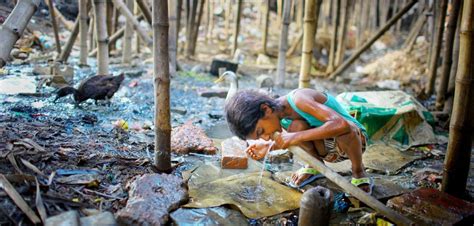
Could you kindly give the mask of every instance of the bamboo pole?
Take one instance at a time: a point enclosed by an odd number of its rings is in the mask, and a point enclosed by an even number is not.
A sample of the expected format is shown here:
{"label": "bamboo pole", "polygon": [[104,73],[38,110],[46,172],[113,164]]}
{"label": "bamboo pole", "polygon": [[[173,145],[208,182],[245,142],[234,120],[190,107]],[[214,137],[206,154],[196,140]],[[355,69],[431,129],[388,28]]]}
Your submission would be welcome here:
{"label": "bamboo pole", "polygon": [[349,13],[349,9],[351,6],[350,2],[347,2],[350,0],[341,0],[341,17],[339,29],[338,34],[338,42],[337,47],[338,45],[337,51],[335,55],[335,60],[334,64],[336,67],[340,65],[344,59],[344,55],[346,46],[346,36],[348,24]]}
{"label": "bamboo pole", "polygon": [[283,9],[282,11],[283,7],[283,0],[276,0],[277,6],[277,24],[281,30],[281,28],[282,18]]}
{"label": "bamboo pole", "polygon": [[265,0],[262,2],[263,6],[263,11],[264,9],[263,16],[264,14],[263,22],[262,31],[263,29],[262,36],[262,53],[265,54],[267,53],[267,45],[268,35],[269,17],[269,8],[270,0]]}
{"label": "bamboo pole", "polygon": [[361,28],[357,29],[361,31],[358,34],[357,48],[358,48],[362,45],[361,44],[365,43],[366,39],[366,34],[369,22],[370,4],[371,3],[367,0],[366,1],[362,0],[360,3],[362,4],[362,13],[360,23],[360,27]]}
{"label": "bamboo pole", "polygon": [[439,84],[438,89],[436,101],[436,109],[442,111],[445,100],[446,94],[448,87],[450,73],[452,61],[453,48],[457,22],[461,3],[461,0],[453,0],[451,5],[452,5],[451,12],[449,16],[446,33],[445,40],[446,40],[445,45],[443,61],[442,66],[441,80]]}
{"label": "bamboo pole", "polygon": [[196,24],[196,22],[195,24],[197,10],[198,2],[197,0],[189,0],[188,5],[188,9],[189,11],[187,20],[186,31],[186,36],[187,42],[185,42],[186,53],[186,57],[188,57],[188,58],[192,56],[192,45],[193,35]]}
{"label": "bamboo pole", "polygon": [[323,21],[323,25],[322,30],[323,28],[323,33],[328,33],[328,29],[330,22],[331,24],[331,19],[330,15],[332,10],[331,9],[332,4],[330,3],[333,1],[329,0],[323,0],[323,10],[322,8],[324,18]]}
{"label": "bamboo pole", "polygon": [[[91,50],[95,48],[96,48],[95,35],[95,20],[94,13],[92,12],[90,12],[90,18],[88,35],[89,37],[89,45],[88,45]],[[88,2],[92,1],[93,0],[89,0]]]}
{"label": "bamboo pole", "polygon": [[109,41],[107,32],[106,11],[106,0],[94,0],[94,5],[96,32],[96,40],[98,48],[97,61],[98,68],[96,73],[99,75],[109,75],[109,49],[108,45]]}
{"label": "bamboo pole", "polygon": [[304,5],[304,1],[302,0],[296,0],[296,3],[294,4],[298,4],[296,6],[296,25],[298,29],[302,29],[303,23],[303,19]]}
{"label": "bamboo pole", "polygon": [[155,99],[155,159],[154,163],[156,168],[160,171],[167,172],[171,170],[171,147],[170,143],[171,135],[170,110],[170,86],[168,46],[168,32],[169,27],[168,20],[168,1],[153,1],[152,9],[153,19],[152,23],[153,29],[153,51],[154,65],[153,69],[154,75]]}
{"label": "bamboo pole", "polygon": [[289,149],[293,154],[304,160],[311,167],[315,169],[325,176],[328,179],[343,189],[348,193],[367,205],[383,215],[398,225],[411,225],[414,223],[412,221],[393,210],[389,208],[382,203],[359,188],[350,183],[349,181],[325,165],[319,160],[314,157],[299,147],[295,146],[291,146]]}
{"label": "bamboo pole", "polygon": [[170,75],[173,76],[176,74],[177,58],[177,45],[176,47],[177,41],[176,31],[177,27],[177,15],[179,12],[177,6],[177,4],[175,0],[168,0],[169,23],[170,27],[169,28],[169,43],[170,71]]}
{"label": "bamboo pole", "polygon": [[21,36],[26,27],[34,13],[40,4],[40,0],[30,0],[28,1],[19,1],[14,8],[2,25],[0,25],[0,36],[2,40],[0,47],[0,69],[7,63],[10,53],[15,43]]}
{"label": "bamboo pole", "polygon": [[[61,62],[66,63],[69,57],[72,50],[72,48],[79,33],[79,16],[75,21],[73,29],[69,37],[69,38],[57,59],[58,62]],[[91,8],[90,3],[88,3],[88,11]]]}
{"label": "bamboo pole", "polygon": [[281,29],[279,47],[278,61],[277,70],[277,80],[276,85],[280,87],[284,87],[286,68],[286,53],[288,49],[288,29],[290,22],[290,13],[292,1],[291,0],[288,0],[284,1],[283,11],[283,15]]}
{"label": "bamboo pole", "polygon": [[[135,41],[134,43],[135,47],[133,48],[137,54],[140,54],[141,52],[141,43],[139,35],[136,32],[133,37]],[[137,17],[139,15],[141,11],[138,5],[139,4],[134,4],[134,16]]]}
{"label": "bamboo pole", "polygon": [[[133,30],[132,23],[127,17],[126,20],[124,35],[122,47],[122,63],[125,64],[129,64],[131,63],[132,55],[132,42]],[[132,11],[134,7],[134,0],[126,0],[126,5],[129,10]]]}
{"label": "bamboo pole", "polygon": [[[114,6],[112,2],[108,1],[106,1],[106,18],[107,30],[107,34],[113,34],[114,32]],[[110,56],[110,52],[115,49],[115,45],[109,45],[109,54]]]}
{"label": "bamboo pole", "polygon": [[[52,6],[53,11],[54,10],[55,15],[64,26],[67,30],[72,31],[74,27],[74,23],[66,19],[62,13],[58,10],[54,4]],[[49,9],[49,1],[45,1],[45,3],[48,7]]]}
{"label": "bamboo pole", "polygon": [[115,6],[120,12],[123,15],[127,18],[127,20],[131,21],[133,27],[135,31],[137,31],[140,36],[145,43],[146,45],[151,46],[153,41],[143,28],[140,25],[137,19],[135,19],[133,15],[124,3],[123,0],[112,0]]}
{"label": "bamboo pole", "polygon": [[332,36],[330,45],[329,54],[328,66],[326,72],[329,73],[333,72],[335,67],[335,57],[337,45],[337,35],[339,20],[340,12],[340,1],[342,0],[334,0],[332,5],[333,6],[332,17],[332,25],[333,23],[332,32]]}
{"label": "bamboo pole", "polygon": [[48,6],[50,14],[52,24],[53,28],[56,45],[56,48],[58,55],[61,53],[61,46],[59,36],[58,26],[57,24],[55,12],[53,5],[52,0],[48,0]]}
{"label": "bamboo pole", "polygon": [[301,43],[302,42],[304,33],[303,30],[301,30],[287,52],[286,56],[288,57],[292,55],[293,55],[293,54]]}
{"label": "bamboo pole", "polygon": [[471,156],[473,124],[472,114],[474,113],[474,91],[473,83],[474,79],[474,51],[472,51],[474,47],[474,4],[472,0],[465,0],[463,6],[461,27],[460,28],[460,47],[458,67],[456,78],[456,86],[454,100],[454,106],[450,126],[448,147],[444,163],[443,178],[441,190],[457,197],[462,197],[465,191],[469,172],[469,168]]}
{"label": "bamboo pole", "polygon": [[152,17],[151,13],[149,9],[149,7],[145,1],[146,0],[136,0],[136,2],[138,6],[143,14],[146,21],[151,25],[152,25]]}
{"label": "bamboo pole", "polygon": [[461,3],[461,8],[459,13],[458,20],[456,28],[456,33],[453,50],[453,61],[450,73],[450,78],[449,80],[447,94],[448,98],[445,104],[445,109],[444,107],[443,112],[445,112],[451,115],[453,106],[453,99],[455,87],[455,83],[457,70],[459,58],[460,38],[460,28],[462,13],[462,5]]}
{"label": "bamboo pole", "polygon": [[87,65],[87,61],[88,47],[87,42],[88,30],[88,26],[87,22],[88,18],[88,12],[87,8],[88,0],[79,0],[79,14],[78,16],[80,20],[79,19],[80,40],[80,49],[79,66],[83,66]]}
{"label": "bamboo pole", "polygon": [[177,0],[177,13],[176,18],[177,16],[176,23],[176,48],[178,51],[178,42],[179,36],[181,25],[181,14],[183,2],[182,1],[184,0]]}
{"label": "bamboo pole", "polygon": [[442,39],[444,31],[444,26],[448,1],[449,0],[441,0],[441,2],[439,10],[439,15],[437,19],[436,28],[436,32],[435,37],[433,41],[434,47],[433,45],[432,54],[434,54],[430,57],[429,68],[428,67],[429,71],[428,73],[430,78],[427,88],[426,93],[429,97],[432,93],[433,94],[435,83],[437,72],[438,65],[438,61],[440,54],[443,39]]}
{"label": "bamboo pole", "polygon": [[199,6],[196,16],[197,16],[196,20],[194,20],[193,28],[191,31],[191,39],[188,48],[189,46],[188,53],[189,55],[187,56],[194,56],[195,54],[196,47],[198,35],[199,33],[199,29],[201,22],[202,19],[205,2],[205,0],[200,0],[199,2],[198,0]]}
{"label": "bamboo pole", "polygon": [[232,0],[227,0],[226,2],[225,19],[225,34],[226,40],[229,36],[230,32],[230,25],[231,17],[230,19],[232,12],[231,14],[232,4]]}
{"label": "bamboo pole", "polygon": [[356,34],[355,43],[355,47],[358,47],[360,44],[360,38],[361,32],[360,27],[361,29],[362,8],[362,3],[364,3],[360,0],[354,0],[355,7],[354,12],[354,17],[353,24],[356,28]]}
{"label": "bamboo pole", "polygon": [[214,2],[212,1],[208,1],[208,27],[207,31],[206,38],[208,41],[212,39],[213,35],[214,23]]}
{"label": "bamboo pole", "polygon": [[236,15],[234,25],[233,39],[232,50],[232,55],[234,54],[238,47],[238,39],[240,27],[240,21],[242,4],[242,0],[237,0],[237,4]]}
{"label": "bamboo pole", "polygon": [[334,78],[348,68],[351,64],[357,60],[360,55],[366,50],[379,38],[394,24],[407,12],[415,5],[417,1],[415,0],[411,0],[408,4],[393,17],[382,27],[362,46],[357,49],[354,54],[341,65],[330,75],[330,78]]}
{"label": "bamboo pole", "polygon": [[302,52],[302,59],[300,71],[299,82],[299,88],[308,88],[310,85],[310,81],[311,61],[313,57],[312,54],[315,35],[317,32],[317,27],[322,0],[307,0],[306,3],[304,15],[303,41]]}
{"label": "bamboo pole", "polygon": [[408,36],[403,45],[403,48],[408,52],[410,52],[419,34],[427,20],[426,11],[422,11],[422,13],[418,18],[413,27],[408,35]]}

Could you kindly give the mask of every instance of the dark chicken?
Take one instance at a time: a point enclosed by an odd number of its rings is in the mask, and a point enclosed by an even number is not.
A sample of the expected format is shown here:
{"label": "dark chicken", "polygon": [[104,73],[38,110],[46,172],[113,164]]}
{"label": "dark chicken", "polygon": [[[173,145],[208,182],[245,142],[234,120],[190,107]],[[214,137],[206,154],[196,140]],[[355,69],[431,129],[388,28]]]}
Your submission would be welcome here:
{"label": "dark chicken", "polygon": [[124,75],[123,73],[117,76],[107,75],[99,75],[93,76],[82,81],[77,89],[73,87],[68,86],[61,88],[57,91],[57,95],[54,101],[55,102],[60,98],[68,95],[72,93],[76,104],[77,105],[89,99],[98,100],[109,100],[119,89],[121,84],[124,79]]}

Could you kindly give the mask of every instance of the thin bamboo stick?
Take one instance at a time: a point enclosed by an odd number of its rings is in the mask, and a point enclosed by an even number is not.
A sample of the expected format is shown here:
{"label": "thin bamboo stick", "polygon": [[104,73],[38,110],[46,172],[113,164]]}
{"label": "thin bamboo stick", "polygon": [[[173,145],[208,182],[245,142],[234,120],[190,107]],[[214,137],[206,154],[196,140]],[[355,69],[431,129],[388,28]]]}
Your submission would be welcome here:
{"label": "thin bamboo stick", "polygon": [[230,24],[231,18],[232,12],[231,14],[232,6],[232,0],[226,0],[225,20],[225,34],[226,40],[229,36],[230,32]]}
{"label": "thin bamboo stick", "polygon": [[186,36],[187,42],[185,42],[186,53],[186,57],[188,57],[188,58],[192,56],[192,43],[194,30],[196,25],[195,20],[196,22],[196,17],[198,2],[197,0],[191,0],[188,2],[188,6],[189,14],[187,19],[186,32]]}
{"label": "thin bamboo stick", "polygon": [[143,14],[146,21],[151,25],[152,25],[152,16],[148,6],[145,0],[136,0],[136,2]]}
{"label": "thin bamboo stick", "polygon": [[446,94],[448,87],[450,73],[452,61],[453,48],[457,22],[461,3],[461,0],[453,0],[452,3],[451,13],[450,13],[445,36],[445,48],[442,67],[441,80],[439,84],[437,96],[436,101],[436,109],[442,111],[445,100]]}
{"label": "thin bamboo stick", "polygon": [[23,32],[40,3],[40,0],[32,0],[30,1],[19,1],[8,17],[0,27],[0,36],[2,40],[0,47],[0,69],[7,63],[10,53],[15,43],[21,36]]}
{"label": "thin bamboo stick", "polygon": [[[107,34],[113,34],[114,32],[114,10],[114,6],[112,2],[108,1],[106,3],[106,18],[107,30]],[[109,45],[109,54],[110,56],[110,52],[115,49],[115,45]]]}
{"label": "thin bamboo stick", "polygon": [[51,18],[51,20],[53,27],[54,35],[56,44],[56,48],[58,55],[61,53],[61,46],[59,36],[58,26],[57,24],[55,12],[53,5],[52,0],[48,0],[48,5]]}
{"label": "thin bamboo stick", "polygon": [[339,34],[338,38],[338,42],[337,47],[338,45],[337,51],[335,55],[335,62],[334,62],[336,67],[340,65],[344,59],[344,55],[346,46],[346,36],[348,24],[349,14],[349,9],[351,6],[350,2],[347,2],[350,0],[341,0],[341,17],[339,29],[338,34]]}
{"label": "thin bamboo stick", "polygon": [[333,4],[332,19],[333,24],[332,31],[332,35],[329,52],[329,57],[328,64],[326,72],[331,74],[334,70],[335,66],[335,59],[337,44],[337,35],[339,21],[340,11],[340,1],[342,0],[334,0],[332,6]]}
{"label": "thin bamboo stick", "polygon": [[457,197],[462,197],[465,191],[469,172],[469,168],[471,156],[472,144],[473,121],[472,116],[474,112],[474,107],[473,103],[474,99],[473,85],[474,77],[474,51],[472,51],[474,47],[474,6],[473,1],[465,0],[463,6],[461,27],[460,28],[460,47],[458,67],[456,78],[456,86],[454,100],[454,106],[450,124],[448,148],[444,163],[443,178],[441,190]]}
{"label": "thin bamboo stick", "polygon": [[[72,31],[74,27],[74,23],[66,19],[58,9],[54,5],[54,3],[52,7],[54,11],[54,13],[55,15],[64,26],[67,30]],[[45,1],[46,5],[48,5],[49,8],[49,1]]]}
{"label": "thin bamboo stick", "polygon": [[109,75],[109,51],[108,45],[109,41],[107,32],[106,11],[106,0],[94,0],[94,7],[96,27],[96,40],[98,48],[97,63],[98,67],[97,72],[98,75]]}
{"label": "thin bamboo stick", "polygon": [[240,28],[240,21],[242,4],[242,0],[237,0],[237,4],[236,15],[234,25],[233,39],[232,50],[232,54],[235,54],[236,49],[237,51],[238,43],[238,39]]}
{"label": "thin bamboo stick", "polygon": [[133,15],[124,3],[123,0],[112,0],[114,4],[121,13],[123,15],[130,21],[131,21],[133,27],[135,31],[137,31],[140,36],[145,43],[149,46],[151,46],[153,41],[152,40],[145,30],[140,26],[139,22],[135,19]]}
{"label": "thin bamboo stick", "polygon": [[[79,17],[77,17],[70,35],[69,38],[57,59],[58,62],[61,62],[66,63],[69,57],[72,50],[72,48],[79,33]],[[88,10],[90,10],[90,4],[88,4]]]}
{"label": "thin bamboo stick", "polygon": [[[130,64],[132,57],[132,46],[133,26],[131,21],[127,18],[125,27],[122,51],[123,51],[122,56],[122,63],[125,64]],[[129,10],[132,11],[134,7],[134,0],[125,0],[127,1],[126,5]]]}
{"label": "thin bamboo stick", "polygon": [[333,72],[330,76],[330,78],[334,78],[348,68],[351,64],[357,60],[360,55],[366,50],[379,38],[399,19],[415,5],[417,1],[415,0],[411,0],[408,4],[393,17],[382,27],[362,46],[358,48],[358,50],[348,59]]}
{"label": "thin bamboo stick", "polygon": [[430,58],[429,66],[428,70],[428,74],[430,78],[427,86],[426,93],[429,97],[432,93],[433,95],[437,72],[439,55],[441,50],[443,33],[444,33],[444,25],[448,0],[441,0],[439,11],[439,15],[437,19],[436,28],[436,33],[433,42],[432,54]]}
{"label": "thin bamboo stick", "polygon": [[288,47],[288,29],[290,22],[291,0],[286,0],[284,3],[283,10],[283,14],[281,30],[280,36],[279,51],[278,57],[277,74],[277,83],[276,81],[277,86],[282,87],[284,86],[286,70],[286,54]]}
{"label": "thin bamboo stick", "polygon": [[212,1],[208,1],[208,28],[206,36],[207,40],[209,41],[211,40],[213,36],[214,24],[214,2]]}
{"label": "thin bamboo stick", "polygon": [[313,57],[312,54],[315,34],[317,33],[317,27],[322,0],[307,0],[306,3],[304,15],[303,41],[302,52],[302,61],[300,71],[299,84],[299,88],[308,88],[310,85],[310,81],[311,61]]}
{"label": "thin bamboo stick", "polygon": [[267,53],[267,45],[268,35],[269,17],[269,8],[270,0],[265,0],[262,2],[263,6],[263,16],[264,14],[263,22],[262,31],[263,29],[262,36],[262,53],[265,54]]}
{"label": "thin bamboo stick", "polygon": [[168,20],[168,1],[153,1],[152,11],[153,15],[153,49],[154,67],[153,67],[155,94],[155,113],[154,117],[155,125],[155,159],[154,164],[157,169],[162,172],[169,172],[171,169],[171,134],[170,111],[170,86],[168,46],[168,32],[169,27]]}
{"label": "thin bamboo stick", "polygon": [[80,43],[80,50],[79,65],[83,66],[87,65],[88,44],[87,42],[88,30],[88,22],[87,24],[88,16],[88,12],[87,8],[88,0],[79,0],[79,17]]}
{"label": "thin bamboo stick", "polygon": [[205,0],[201,0],[200,2],[199,0],[199,8],[197,12],[197,20],[194,21],[193,29],[192,30],[190,43],[188,51],[189,56],[194,56],[195,54],[196,47],[198,35],[199,33],[199,29],[201,22],[202,19],[205,2]]}

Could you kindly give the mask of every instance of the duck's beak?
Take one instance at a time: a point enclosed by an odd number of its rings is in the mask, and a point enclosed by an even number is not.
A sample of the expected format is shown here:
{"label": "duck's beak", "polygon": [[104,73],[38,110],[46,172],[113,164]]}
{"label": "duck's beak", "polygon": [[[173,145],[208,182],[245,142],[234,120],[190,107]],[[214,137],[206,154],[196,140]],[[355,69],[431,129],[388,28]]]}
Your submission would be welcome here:
{"label": "duck's beak", "polygon": [[214,81],[214,83],[219,83],[223,81],[224,81],[224,76],[220,76],[219,78]]}

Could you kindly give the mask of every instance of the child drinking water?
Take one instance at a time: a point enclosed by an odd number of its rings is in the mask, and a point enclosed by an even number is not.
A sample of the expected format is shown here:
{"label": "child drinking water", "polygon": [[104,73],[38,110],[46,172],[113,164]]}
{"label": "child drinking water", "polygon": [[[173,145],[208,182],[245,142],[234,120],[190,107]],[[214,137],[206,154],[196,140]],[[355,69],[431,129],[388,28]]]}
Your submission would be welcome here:
{"label": "child drinking water", "polygon": [[[316,158],[329,162],[336,162],[349,158],[352,164],[352,178],[351,183],[369,193],[372,193],[373,179],[366,176],[362,160],[362,154],[365,149],[367,136],[365,128],[346,111],[331,95],[310,89],[297,89],[284,96],[274,99],[264,94],[254,91],[240,91],[228,101],[225,107],[227,121],[230,129],[235,135],[244,140],[255,140],[262,139],[266,141],[273,140],[274,144],[271,150],[285,149],[293,145],[297,145]],[[321,176],[315,169],[304,167],[296,172],[291,179],[290,185],[294,187],[301,187]],[[251,157],[257,160],[264,157],[268,149],[269,142],[254,142],[245,150]]]}

